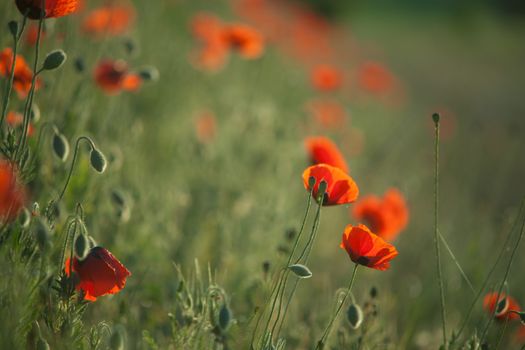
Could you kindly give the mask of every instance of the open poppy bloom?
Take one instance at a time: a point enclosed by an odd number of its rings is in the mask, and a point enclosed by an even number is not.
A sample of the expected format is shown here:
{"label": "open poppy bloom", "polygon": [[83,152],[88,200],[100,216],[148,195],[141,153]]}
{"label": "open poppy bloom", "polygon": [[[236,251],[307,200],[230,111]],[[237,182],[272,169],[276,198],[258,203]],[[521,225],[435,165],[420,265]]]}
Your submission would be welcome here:
{"label": "open poppy bloom", "polygon": [[380,270],[387,270],[390,266],[390,261],[398,255],[398,253],[395,247],[370,231],[365,225],[360,224],[357,226],[347,225],[342,236],[342,240],[340,247],[346,250],[351,260],[355,263],[375,269]]}
{"label": "open poppy bloom", "polygon": [[318,65],[312,70],[311,79],[313,86],[319,90],[324,91],[332,91],[336,90],[341,87],[343,78],[342,77],[342,73],[336,68],[330,65]]}
{"label": "open poppy bloom", "polygon": [[[44,18],[53,18],[65,16],[70,14],[76,11],[78,7],[79,0],[45,0]],[[27,17],[31,19],[40,19],[42,16],[42,8],[43,0],[15,0],[16,5],[22,15],[27,14]]]}
{"label": "open poppy bloom", "polygon": [[340,169],[346,173],[349,173],[349,169],[344,158],[339,150],[335,144],[330,139],[320,136],[322,137],[310,137],[306,138],[305,143],[306,148],[311,160],[312,164],[319,164],[324,163],[336,167]]}
{"label": "open poppy bloom", "polygon": [[127,63],[121,60],[106,60],[99,63],[95,70],[94,75],[95,81],[100,88],[108,94],[118,94],[121,90],[132,91],[137,91],[142,84],[142,78],[137,74],[131,73],[129,72]]}
{"label": "open poppy bloom", "polygon": [[[21,99],[25,98],[28,94],[31,88],[31,84],[33,76],[32,70],[21,55],[16,55],[16,61],[14,69],[14,73],[13,88]],[[5,48],[0,54],[0,76],[7,78],[9,78],[13,61],[13,52],[11,48]],[[39,88],[41,84],[40,79],[36,79],[35,89]]]}
{"label": "open poppy bloom", "polygon": [[224,26],[222,35],[225,42],[229,47],[239,52],[242,57],[246,59],[255,59],[261,56],[264,51],[264,41],[262,35],[255,29],[249,26],[242,24],[233,24]]}
{"label": "open poppy bloom", "polygon": [[96,36],[107,35],[120,35],[125,33],[129,28],[133,22],[135,17],[135,12],[132,6],[106,6],[94,10],[87,15],[83,22],[82,29],[85,33]]}
{"label": "open poppy bloom", "polygon": [[357,219],[366,222],[376,234],[388,241],[394,240],[397,236],[407,225],[409,217],[409,212],[404,198],[400,191],[392,187],[386,192],[382,198],[373,195],[369,195],[362,198],[355,205],[353,209],[353,216]]}
{"label": "open poppy bloom", "polygon": [[[8,125],[9,125],[13,128],[24,125],[23,124],[24,116],[20,113],[11,111],[7,113],[6,120],[6,121]],[[27,131],[27,136],[30,137],[32,136],[34,132],[34,128],[32,124],[33,123],[29,123]]]}
{"label": "open poppy bloom", "polygon": [[326,164],[317,164],[306,169],[303,173],[303,180],[305,188],[309,191],[313,190],[309,187],[309,180],[312,176],[315,180],[315,183],[312,194],[317,201],[319,194],[319,186],[322,181],[325,181],[327,185],[322,202],[322,206],[328,206],[352,203],[357,199],[359,192],[357,185],[352,178],[339,168]]}
{"label": "open poppy bloom", "polygon": [[194,36],[200,41],[201,45],[190,57],[191,62],[198,68],[200,68],[211,71],[216,71],[223,67],[228,58],[229,50],[227,43],[223,40],[222,35],[223,24],[221,20],[212,14],[202,12],[195,15],[191,22],[191,28]]}
{"label": "open poppy bloom", "polygon": [[[487,311],[497,319],[502,321],[507,320],[515,320],[519,319],[519,315],[515,313],[509,311],[522,311],[519,305],[513,297],[507,296],[503,293],[500,294],[498,302],[496,301],[498,296],[497,292],[487,294],[484,298],[483,303],[483,308]],[[497,308],[495,315],[494,313],[496,306]]]}
{"label": "open poppy bloom", "polygon": [[9,222],[16,218],[16,217],[24,205],[26,198],[26,192],[24,186],[19,183],[17,169],[9,162],[5,160],[0,160],[0,222]]}
{"label": "open poppy bloom", "polygon": [[71,273],[70,264],[72,268],[72,271],[78,273],[79,281],[75,289],[83,291],[85,300],[94,301],[101,296],[109,294],[115,294],[124,288],[126,282],[126,278],[131,275],[124,265],[119,261],[107,250],[101,247],[94,247],[89,252],[84,260],[80,261],[75,257],[71,263],[70,258],[67,259],[65,265],[65,272],[68,277]]}

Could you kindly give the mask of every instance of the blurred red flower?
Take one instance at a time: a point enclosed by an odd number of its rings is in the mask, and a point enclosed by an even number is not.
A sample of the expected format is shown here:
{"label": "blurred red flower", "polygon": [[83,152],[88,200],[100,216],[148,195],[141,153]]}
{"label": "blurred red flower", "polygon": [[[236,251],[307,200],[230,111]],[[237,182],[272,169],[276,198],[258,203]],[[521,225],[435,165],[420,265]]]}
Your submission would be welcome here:
{"label": "blurred red flower", "polygon": [[358,76],[358,80],[360,87],[366,91],[377,94],[383,94],[388,92],[392,90],[394,86],[395,80],[393,75],[386,67],[379,63],[375,62],[365,62],[359,69]]}
{"label": "blurred red flower", "polygon": [[0,160],[0,222],[9,222],[16,218],[19,212],[23,207],[26,200],[26,191],[24,186],[19,181],[17,168],[6,160]]}
{"label": "blurred red flower", "polygon": [[[6,122],[13,128],[15,128],[23,125],[23,121],[24,119],[23,114],[17,112],[9,111],[6,117]],[[29,123],[27,132],[27,136],[30,137],[32,136],[34,132],[34,128],[32,124],[33,123]]]}
{"label": "blurred red flower", "polygon": [[84,294],[84,300],[95,301],[98,297],[109,294],[115,294],[124,288],[127,279],[131,274],[122,263],[118,260],[107,250],[101,247],[94,247],[89,252],[85,259],[81,261],[74,257],[72,263],[69,257],[65,264],[65,274],[70,277],[70,267],[72,267],[72,271],[77,273],[79,278],[79,282],[76,287],[77,290],[82,290]]}
{"label": "blurred red flower", "polygon": [[135,18],[135,9],[130,5],[120,5],[118,6],[110,5],[108,6],[100,7],[88,13],[82,24],[82,29],[85,33],[96,36],[111,35],[120,35],[125,33],[129,29]]}
{"label": "blurred red flower", "polygon": [[327,99],[316,99],[308,102],[306,106],[308,110],[312,115],[315,121],[321,126],[325,128],[334,129],[341,128],[344,124],[345,120],[347,116],[344,107],[340,103],[335,100]]}
{"label": "blurred red flower", "polygon": [[323,64],[317,66],[312,70],[311,77],[312,85],[317,89],[323,91],[333,91],[339,89],[342,85],[343,79],[343,75],[341,71],[334,67],[330,65]]}
{"label": "blurred red flower", "polygon": [[[70,14],[76,11],[78,7],[79,0],[46,0],[45,3],[44,18],[52,18],[65,16]],[[15,0],[16,5],[22,15],[27,13],[27,17],[31,19],[40,19],[42,16],[42,0]]]}
{"label": "blurred red flower", "polygon": [[129,72],[128,64],[122,60],[103,60],[96,66],[94,73],[94,78],[96,83],[102,90],[108,94],[116,94],[123,90],[130,91],[136,91],[142,86],[142,78],[137,74]]}
{"label": "blurred red flower", "polygon": [[191,28],[193,35],[197,38],[201,45],[190,57],[193,64],[198,68],[199,68],[211,71],[216,71],[222,68],[227,61],[229,48],[222,36],[223,22],[216,16],[209,13],[202,12],[195,15],[192,19],[191,24]]}
{"label": "blurred red flower", "polygon": [[212,111],[204,111],[198,115],[195,121],[195,130],[197,138],[202,144],[211,142],[215,138],[217,126],[216,123],[216,118]]}
{"label": "blurred red flower", "polygon": [[349,173],[349,169],[347,164],[342,154],[339,150],[335,143],[326,137],[319,136],[321,137],[310,137],[306,138],[305,143],[306,149],[309,155],[312,164],[319,164],[324,163],[336,167],[340,169],[346,173]]}
{"label": "blurred red flower", "polygon": [[223,39],[230,48],[237,51],[244,59],[254,59],[260,57],[264,51],[264,40],[262,35],[254,28],[243,24],[232,24],[224,26],[222,34]]}
{"label": "blurred red flower", "polygon": [[303,182],[305,187],[308,191],[312,191],[309,185],[310,176],[315,179],[315,183],[312,194],[317,201],[320,182],[325,181],[327,186],[322,203],[323,206],[328,206],[352,203],[357,199],[359,192],[357,185],[352,178],[340,169],[327,164],[319,164],[307,168],[303,173]]}
{"label": "blurred red flower", "polygon": [[383,199],[374,195],[369,195],[362,198],[356,203],[353,209],[353,216],[360,221],[365,221],[377,235],[388,241],[394,240],[400,232],[408,225],[409,213],[404,197],[400,191],[392,187],[384,194]]}
{"label": "blurred red flower", "polygon": [[375,269],[380,270],[387,270],[390,266],[390,261],[398,255],[398,253],[395,247],[370,231],[365,225],[360,224],[357,226],[347,225],[342,236],[342,240],[340,247],[346,250],[351,260],[355,263]]}
{"label": "blurred red flower", "polygon": [[488,293],[484,298],[483,303],[483,308],[492,315],[495,311],[496,305],[498,305],[498,309],[495,315],[494,314],[495,318],[502,321],[507,320],[519,320],[519,316],[515,313],[509,311],[522,311],[519,305],[515,299],[502,293],[500,294],[498,299],[498,292]]}
{"label": "blurred red flower", "polygon": [[[33,76],[33,72],[25,60],[21,55],[17,55],[14,70],[13,88],[21,99],[25,98],[31,89],[31,84]],[[7,78],[9,78],[13,61],[13,52],[11,48],[5,48],[0,54],[0,76]],[[35,88],[36,89],[40,88],[41,83],[40,79],[37,78]]]}

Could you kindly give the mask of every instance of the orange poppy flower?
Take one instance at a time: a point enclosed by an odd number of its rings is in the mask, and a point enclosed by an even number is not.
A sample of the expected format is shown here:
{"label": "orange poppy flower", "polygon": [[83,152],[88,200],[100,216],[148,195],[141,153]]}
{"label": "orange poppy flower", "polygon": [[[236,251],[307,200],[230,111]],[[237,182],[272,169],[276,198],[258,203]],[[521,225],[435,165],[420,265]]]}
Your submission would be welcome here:
{"label": "orange poppy flower", "polygon": [[[53,18],[65,16],[70,14],[76,11],[78,7],[79,0],[46,0],[45,3],[44,18]],[[23,15],[27,13],[27,17],[31,19],[40,19],[42,15],[42,0],[15,0],[16,5],[21,13]]]}
{"label": "orange poppy flower", "polygon": [[305,143],[306,148],[311,160],[312,164],[318,164],[322,163],[330,165],[336,167],[340,169],[346,173],[349,173],[349,169],[347,164],[343,156],[335,144],[330,139],[320,136],[322,137],[310,137],[306,138]]}
{"label": "orange poppy flower", "polygon": [[315,178],[315,183],[312,194],[317,201],[320,182],[324,180],[327,184],[327,188],[325,192],[322,204],[324,206],[328,206],[352,203],[357,199],[359,192],[357,185],[352,178],[340,169],[327,164],[317,164],[306,169],[303,173],[303,180],[305,188],[309,191],[311,191],[309,184],[310,177]]}
{"label": "orange poppy flower", "polygon": [[409,212],[404,198],[400,191],[392,187],[386,192],[382,198],[372,195],[363,197],[353,208],[353,216],[359,220],[365,221],[377,235],[388,241],[394,240],[397,236],[407,225],[409,217]]}
{"label": "orange poppy flower", "polygon": [[358,80],[361,87],[365,90],[372,93],[381,94],[388,92],[393,88],[394,84],[394,77],[390,71],[382,65],[376,62],[366,62],[360,67],[358,75]]}
{"label": "orange poppy flower", "polygon": [[249,26],[241,24],[232,24],[224,27],[222,35],[225,42],[229,47],[239,52],[242,57],[246,59],[255,59],[261,56],[264,51],[264,41],[262,35],[255,29]]}
{"label": "orange poppy flower", "polygon": [[519,305],[513,297],[507,296],[503,293],[500,294],[499,301],[498,303],[496,301],[498,296],[497,292],[487,294],[484,298],[483,303],[483,308],[492,315],[494,312],[497,303],[499,308],[502,308],[495,313],[495,318],[502,321],[507,320],[518,320],[519,316],[515,313],[509,311],[522,311]]}
{"label": "orange poppy flower", "polygon": [[[13,88],[21,99],[25,98],[31,89],[31,84],[33,76],[33,72],[25,60],[21,55],[17,55],[14,70]],[[5,48],[0,54],[0,76],[7,78],[9,78],[13,61],[13,52],[11,48]],[[39,88],[41,84],[40,78],[36,82],[35,89]]]}
{"label": "orange poppy flower", "polygon": [[[11,127],[15,128],[23,125],[23,121],[24,119],[23,114],[17,112],[9,111],[6,117],[6,121]],[[29,123],[27,132],[27,136],[31,137],[32,136],[34,132],[34,128],[32,124],[33,123]]]}
{"label": "orange poppy flower", "polygon": [[8,222],[16,218],[16,217],[24,205],[26,198],[26,191],[24,186],[19,183],[17,169],[9,162],[5,160],[0,160],[0,221],[3,222],[7,221]]}
{"label": "orange poppy flower", "polygon": [[315,67],[312,71],[311,77],[312,85],[319,90],[324,91],[333,91],[338,89],[341,87],[343,79],[341,71],[334,67],[330,65],[323,64]]}
{"label": "orange poppy flower", "polygon": [[127,63],[121,60],[106,60],[100,62],[95,69],[94,76],[95,81],[102,90],[108,94],[118,94],[121,90],[132,91],[137,91],[140,87],[142,83],[142,79],[138,74],[130,73],[129,72]]}
{"label": "orange poppy flower", "polygon": [[223,23],[215,15],[206,13],[199,13],[193,17],[191,24],[191,28],[194,36],[201,42],[202,46],[197,49],[190,57],[191,62],[198,68],[213,71],[217,71],[223,67],[228,58],[228,45],[223,39]]}
{"label": "orange poppy flower", "polygon": [[77,290],[82,290],[84,294],[84,300],[95,301],[98,297],[109,294],[116,294],[125,287],[126,279],[131,274],[122,263],[118,260],[107,250],[101,247],[94,247],[89,252],[85,259],[81,261],[74,257],[72,264],[69,257],[65,264],[65,274],[70,277],[70,264],[72,268],[72,271],[77,273],[79,278],[79,282],[76,287]]}
{"label": "orange poppy flower", "polygon": [[387,270],[390,266],[390,261],[399,254],[398,253],[395,247],[370,231],[365,225],[360,224],[357,226],[347,225],[342,236],[342,240],[340,247],[346,250],[351,260],[355,263],[375,269],[380,270]]}
{"label": "orange poppy flower", "polygon": [[314,120],[321,126],[325,128],[334,129],[338,129],[342,127],[347,117],[346,112],[343,106],[338,102],[334,100],[326,99],[317,99],[311,101],[306,105],[307,109],[312,115]]}
{"label": "orange poppy flower", "polygon": [[212,141],[215,137],[217,128],[215,115],[209,111],[205,111],[200,114],[197,118],[195,122],[195,130],[197,138],[201,143],[208,143]]}
{"label": "orange poppy flower", "polygon": [[82,29],[85,33],[96,36],[108,35],[120,35],[125,33],[129,29],[135,18],[135,11],[133,7],[129,6],[106,6],[94,10],[87,15],[82,24]]}

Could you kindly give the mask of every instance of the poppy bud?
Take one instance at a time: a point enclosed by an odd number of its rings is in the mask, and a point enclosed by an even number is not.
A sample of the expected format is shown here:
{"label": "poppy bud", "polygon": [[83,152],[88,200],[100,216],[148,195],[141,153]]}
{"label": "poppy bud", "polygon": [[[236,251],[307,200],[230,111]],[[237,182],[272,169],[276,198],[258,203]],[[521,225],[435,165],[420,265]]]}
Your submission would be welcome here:
{"label": "poppy bud", "polygon": [[158,70],[156,67],[150,66],[151,67],[146,67],[142,68],[139,72],[140,77],[145,81],[148,81],[153,82],[158,80],[160,75]]}
{"label": "poppy bud", "polygon": [[228,328],[231,322],[231,312],[225,302],[221,307],[220,311],[219,312],[219,326],[222,331],[226,331]]}
{"label": "poppy bud", "polygon": [[39,247],[42,251],[44,250],[51,244],[50,239],[50,234],[49,229],[46,223],[41,219],[39,219],[36,224],[35,232],[35,236],[37,243]]}
{"label": "poppy bud", "polygon": [[102,173],[106,170],[107,163],[106,159],[102,152],[95,148],[93,148],[91,152],[90,159],[91,164],[92,166],[97,172]]}
{"label": "poppy bud", "polygon": [[68,156],[69,152],[69,143],[66,137],[62,134],[61,134],[57,131],[56,131],[53,136],[52,145],[54,153],[62,162],[65,162]]}
{"label": "poppy bud", "polygon": [[50,346],[49,345],[44,338],[39,338],[36,345],[36,350],[50,350]]}
{"label": "poppy bud", "polygon": [[310,189],[313,188],[316,182],[316,181],[315,177],[311,176],[308,179],[308,186]]}
{"label": "poppy bud", "polygon": [[79,260],[83,260],[85,258],[89,251],[89,241],[85,234],[81,233],[82,234],[79,234],[75,240],[74,245],[74,251],[75,255]]}
{"label": "poppy bud", "polygon": [[78,57],[74,60],[74,66],[77,72],[79,73],[83,73],[85,70],[85,63],[83,59],[84,58]]}
{"label": "poppy bud", "polygon": [[312,275],[312,273],[307,266],[300,264],[293,264],[288,267],[297,277],[302,278],[310,278]]}
{"label": "poppy bud", "polygon": [[111,192],[111,199],[115,206],[122,207],[126,205],[126,200],[124,194],[120,191],[116,189],[113,189]]}
{"label": "poppy bud", "polygon": [[43,65],[43,69],[46,70],[54,70],[60,67],[66,60],[67,56],[63,50],[59,49],[51,52],[47,55],[44,61]]}
{"label": "poppy bud", "polygon": [[324,195],[325,191],[326,193],[327,186],[327,182],[324,180],[322,180],[319,185],[319,187],[318,191],[319,195]]}
{"label": "poppy bud", "polygon": [[31,120],[33,123],[37,123],[40,119],[41,114],[38,105],[35,103],[33,103],[31,108],[30,115]]}
{"label": "poppy bud", "polygon": [[440,114],[438,113],[434,113],[432,116],[432,118],[435,124],[437,125],[439,123],[440,119]]}
{"label": "poppy bud", "polygon": [[349,322],[351,327],[355,330],[359,328],[363,320],[363,313],[359,305],[352,303],[347,310],[347,319]]}
{"label": "poppy bud", "polygon": [[22,228],[26,228],[29,226],[31,219],[31,214],[27,208],[23,208],[20,213],[18,219],[20,224]]}
{"label": "poppy bud", "polygon": [[13,20],[8,22],[8,28],[13,37],[17,37],[19,28],[18,27],[18,22]]}

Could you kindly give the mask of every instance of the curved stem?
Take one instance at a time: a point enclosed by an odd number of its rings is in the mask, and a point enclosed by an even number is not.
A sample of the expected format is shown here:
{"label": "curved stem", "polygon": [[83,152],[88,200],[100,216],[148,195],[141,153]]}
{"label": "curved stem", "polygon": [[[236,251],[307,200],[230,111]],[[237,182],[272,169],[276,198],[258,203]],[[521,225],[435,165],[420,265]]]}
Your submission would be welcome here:
{"label": "curved stem", "polygon": [[439,118],[435,122],[435,163],[434,186],[434,241],[437,266],[437,272],[438,284],[440,292],[441,316],[442,322],[443,344],[446,350],[447,346],[446,323],[446,311],[444,291],[441,263],[440,251],[440,247],[438,227],[439,194],[439,141],[440,131]]}
{"label": "curved stem", "polygon": [[337,318],[342,308],[351,292],[352,287],[355,280],[357,270],[359,265],[355,263],[354,267],[349,285],[344,296],[335,313],[329,323],[323,334],[322,338],[318,341],[316,348],[322,350],[324,347],[325,343],[328,338],[332,328],[334,322]]}
{"label": "curved stem", "polygon": [[75,149],[72,161],[68,175],[66,179],[66,181],[57,201],[59,201],[62,199],[71,178],[73,170],[76,160],[80,141],[85,140],[89,143],[92,149],[96,148],[93,142],[90,138],[89,138],[85,136],[82,136],[77,139],[75,146]]}

